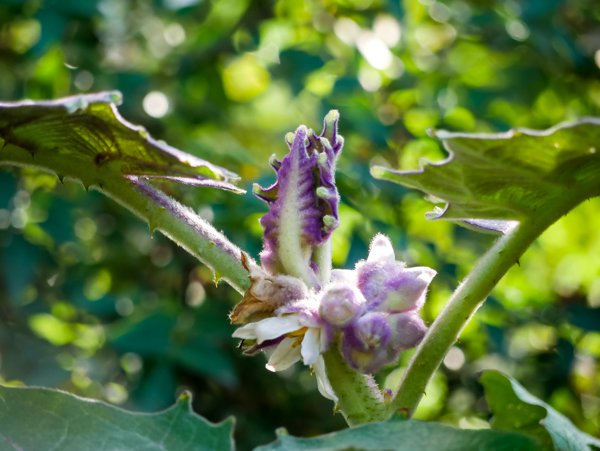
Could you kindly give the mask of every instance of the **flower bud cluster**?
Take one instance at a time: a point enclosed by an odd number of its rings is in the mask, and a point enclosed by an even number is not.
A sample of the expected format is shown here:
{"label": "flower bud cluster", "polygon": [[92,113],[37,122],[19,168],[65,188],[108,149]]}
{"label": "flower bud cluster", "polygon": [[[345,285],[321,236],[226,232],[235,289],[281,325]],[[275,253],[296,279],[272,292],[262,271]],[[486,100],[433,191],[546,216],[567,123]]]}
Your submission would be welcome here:
{"label": "flower bud cluster", "polygon": [[339,350],[349,366],[362,373],[375,373],[384,365],[394,362],[404,350],[414,347],[420,342],[426,331],[426,327],[419,315],[428,287],[436,272],[428,267],[407,268],[403,262],[396,261],[390,240],[383,235],[377,235],[372,242],[368,258],[357,263],[355,270],[332,270],[330,281],[319,291],[307,288],[301,280],[287,275],[271,276],[259,267],[251,269],[252,286],[242,303],[231,313],[234,322],[247,324],[235,332],[234,336],[247,340],[244,350],[250,355],[262,349],[270,354],[268,368],[277,371],[287,368],[294,362],[302,359],[307,364],[312,365],[319,361],[320,354],[328,350],[335,341],[339,342]]}
{"label": "flower bud cluster", "polygon": [[254,193],[268,204],[270,210],[259,220],[264,229],[264,245],[261,255],[261,267],[245,257],[242,261],[249,271],[251,286],[230,316],[233,323],[241,325],[232,335],[242,340],[242,348],[247,355],[263,350],[269,357],[266,367],[273,371],[283,371],[299,360],[314,370],[320,392],[329,399],[337,399],[328,379],[322,354],[337,344],[342,356],[351,368],[364,373],[374,373],[384,365],[395,361],[402,351],[415,346],[423,337],[426,327],[419,315],[429,285],[436,272],[426,267],[407,268],[403,262],[396,261],[392,244],[385,235],[376,235],[372,241],[368,258],[359,262],[353,270],[331,270],[331,234],[338,225],[338,211],[339,197],[334,179],[336,160],[343,146],[343,139],[337,132],[339,114],[332,110],[325,118],[323,132],[318,136],[303,125],[285,138],[290,150],[281,161],[271,158],[271,164],[277,174],[277,182],[266,188],[254,186]]}
{"label": "flower bud cluster", "polygon": [[436,272],[428,267],[407,268],[404,263],[396,261],[391,243],[385,235],[377,235],[372,242],[368,259],[359,262],[354,271],[342,270],[334,270],[332,274],[333,281],[324,288],[320,294],[319,313],[327,328],[333,328],[337,333],[329,333],[328,336],[340,335],[340,350],[348,365],[362,373],[375,373],[385,364],[395,361],[401,352],[418,344],[426,331],[426,327],[419,315],[419,310],[423,304],[427,289]]}

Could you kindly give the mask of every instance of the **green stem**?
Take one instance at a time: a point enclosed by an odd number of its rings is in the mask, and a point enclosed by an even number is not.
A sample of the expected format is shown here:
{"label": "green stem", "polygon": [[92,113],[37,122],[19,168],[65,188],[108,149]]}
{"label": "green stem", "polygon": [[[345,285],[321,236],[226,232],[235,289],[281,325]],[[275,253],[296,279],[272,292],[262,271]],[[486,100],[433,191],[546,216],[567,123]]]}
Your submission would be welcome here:
{"label": "green stem", "polygon": [[337,409],[341,412],[349,426],[354,427],[366,423],[381,421],[385,420],[387,411],[382,394],[372,376],[361,374],[353,370],[346,364],[336,346],[332,346],[330,350],[324,354],[325,365],[328,377],[334,391],[338,397]]}
{"label": "green stem", "polygon": [[127,208],[148,223],[151,230],[158,230],[198,259],[214,271],[215,275],[215,281],[222,279],[242,294],[249,288],[250,282],[247,271],[241,263],[242,251],[206,221],[190,209],[182,205],[174,199],[148,184],[142,183],[135,185],[124,179],[117,179],[97,189]]}
{"label": "green stem", "polygon": [[45,152],[39,152],[34,155],[16,146],[6,145],[0,153],[0,165],[29,166],[82,181],[86,188],[93,188],[107,195],[147,222],[152,230],[159,230],[212,269],[216,279],[221,278],[242,294],[249,286],[248,273],[241,261],[242,252],[221,233],[191,210],[152,186],[142,181],[128,179],[108,164],[97,168],[89,173],[83,173],[77,165],[66,158],[58,158]]}
{"label": "green stem", "polygon": [[478,262],[475,267],[454,293],[448,303],[430,327],[428,332],[413,356],[404,375],[398,392],[391,403],[389,415],[396,413],[404,417],[412,416],[424,392],[428,382],[441,363],[447,351],[457,340],[462,330],[493,288],[503,276],[519,259],[536,238],[563,213],[570,210],[571,204],[568,208],[553,207],[553,211],[520,223],[498,240]]}

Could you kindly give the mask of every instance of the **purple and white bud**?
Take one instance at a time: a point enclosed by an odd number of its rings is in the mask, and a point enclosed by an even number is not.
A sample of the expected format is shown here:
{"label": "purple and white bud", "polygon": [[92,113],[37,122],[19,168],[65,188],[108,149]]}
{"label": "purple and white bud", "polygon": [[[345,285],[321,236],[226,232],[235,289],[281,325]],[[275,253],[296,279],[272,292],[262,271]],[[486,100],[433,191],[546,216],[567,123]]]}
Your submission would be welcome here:
{"label": "purple and white bud", "polygon": [[393,336],[393,332],[388,321],[388,316],[386,313],[370,312],[364,315],[348,327],[344,329],[341,345],[341,352],[348,365],[352,368],[363,373],[372,373],[378,371],[381,367],[397,358],[401,349],[397,350],[390,346]]}
{"label": "purple and white bud", "polygon": [[395,254],[390,239],[386,236],[382,234],[377,234],[372,240],[370,244],[370,248],[369,253],[367,260],[369,262],[380,262],[384,263],[389,262],[395,262]]}
{"label": "purple and white bud", "polygon": [[306,285],[300,280],[294,277],[283,275],[277,275],[275,276],[268,276],[261,278],[257,278],[251,286],[249,291],[256,299],[271,303],[276,306],[279,306],[292,301],[305,298],[308,292]]}
{"label": "purple and white bud", "polygon": [[391,312],[418,309],[423,305],[427,289],[436,273],[433,269],[425,267],[406,268],[402,262],[379,262],[362,261],[357,266],[358,286],[363,293],[371,309]]}
{"label": "purple and white bud", "polygon": [[294,301],[303,299],[307,297],[310,292],[304,282],[294,277],[286,275],[272,275],[268,273],[252,261],[244,259],[244,264],[248,271],[251,283],[250,287],[246,292],[242,301],[233,310],[230,314],[230,320],[235,324],[244,324],[258,320],[272,315],[277,308]]}
{"label": "purple and white bud", "polygon": [[326,115],[322,134],[318,135],[304,126],[298,127],[295,133],[286,134],[286,142],[290,149],[281,161],[274,157],[269,160],[277,175],[277,182],[266,188],[255,185],[253,189],[255,195],[269,204],[269,212],[261,218],[260,222],[264,229],[264,248],[260,255],[263,268],[270,274],[286,274],[301,279],[309,288],[318,289],[328,281],[330,264],[329,238],[339,223],[338,209],[339,197],[335,183],[335,164],[341,150],[343,141],[337,132],[339,115],[335,110]]}
{"label": "purple and white bud", "polygon": [[[383,366],[397,360],[401,352],[417,345],[422,339],[427,329],[424,323],[418,315],[418,311],[423,304],[427,289],[436,272],[426,267],[407,268],[403,262],[396,261],[391,241],[385,235],[378,235],[372,240],[368,259],[359,262],[354,271],[344,270],[333,270],[331,274],[332,283],[326,289],[327,295],[322,296],[319,314],[330,326],[340,331],[341,339],[341,352],[349,366],[363,373],[372,373],[378,371]],[[363,303],[358,311],[351,310],[347,300],[358,298],[349,294],[357,288],[362,295]]]}
{"label": "purple and white bud", "polygon": [[341,347],[341,352],[349,366],[362,373],[374,373],[378,371],[385,365],[395,362],[399,357],[401,352],[415,346],[422,340],[427,328],[419,316],[415,314],[405,314],[401,313],[391,314],[380,312],[369,312],[358,319],[344,330]]}
{"label": "purple and white bud", "polygon": [[351,285],[341,284],[331,284],[326,287],[322,293],[320,301],[319,313],[321,318],[333,326],[338,327],[344,327],[353,321],[365,311],[365,299],[361,292],[355,287]]}
{"label": "purple and white bud", "polygon": [[375,312],[368,312],[359,318],[352,327],[353,331],[353,335],[358,342],[356,343],[364,350],[373,349],[387,345],[392,336],[392,330],[387,320],[387,316],[385,313]]}
{"label": "purple and white bud", "polygon": [[414,313],[407,314],[403,313],[390,314],[388,320],[393,331],[392,343],[394,347],[404,350],[412,348],[419,344],[423,338],[427,330],[427,327],[419,316]]}

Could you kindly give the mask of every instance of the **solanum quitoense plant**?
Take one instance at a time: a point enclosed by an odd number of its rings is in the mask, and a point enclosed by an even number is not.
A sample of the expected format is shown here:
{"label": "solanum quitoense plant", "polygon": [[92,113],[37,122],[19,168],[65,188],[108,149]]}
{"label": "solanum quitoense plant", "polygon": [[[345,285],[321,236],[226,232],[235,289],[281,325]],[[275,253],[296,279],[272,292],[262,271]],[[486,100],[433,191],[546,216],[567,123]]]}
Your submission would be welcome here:
{"label": "solanum quitoense plant", "polygon": [[[199,216],[150,184],[155,178],[236,191],[233,173],[151,139],[144,130],[125,121],[117,113],[114,93],[101,93],[51,101],[0,104],[0,164],[37,167],[79,180],[120,202],[208,265],[244,297],[230,317],[240,327],[234,332],[246,354],[267,353],[267,369],[280,371],[299,361],[313,368],[321,394],[334,401],[351,426],[388,419],[395,414],[411,417],[428,381],[467,322],[502,276],[549,225],[587,198],[600,195],[600,154],[596,150],[600,137],[600,119],[590,118],[559,125],[546,131],[518,130],[496,135],[477,135],[437,132],[450,154],[447,160],[405,173],[374,166],[372,175],[425,191],[446,202],[446,207],[434,215],[502,233],[500,237],[465,278],[429,329],[418,315],[435,270],[423,267],[410,268],[397,260],[390,239],[378,233],[372,240],[369,253],[353,270],[331,268],[331,237],[339,223],[335,167],[344,142],[338,132],[338,112],[331,111],[320,136],[303,126],[285,138],[290,150],[281,160],[270,160],[278,178],[272,186],[253,190],[270,208],[260,221],[264,229],[264,245],[259,264]],[[381,392],[371,376],[384,365],[393,364],[402,351],[418,344],[397,393]],[[555,416],[545,424],[554,443],[599,444],[592,438],[571,430],[565,440],[561,434],[567,426],[546,406],[535,414]],[[483,383],[538,407],[543,404],[501,375],[489,375]]]}
{"label": "solanum quitoense plant", "polygon": [[235,324],[245,324],[234,333],[234,337],[243,339],[244,352],[248,354],[264,351],[270,356],[266,367],[273,371],[284,370],[300,359],[314,370],[320,392],[328,398],[338,402],[338,397],[328,378],[323,352],[341,353],[345,363],[354,370],[367,374],[377,372],[382,366],[398,359],[400,352],[416,345],[424,335],[426,327],[418,314],[435,271],[429,268],[407,268],[403,262],[396,261],[392,244],[386,236],[378,235],[373,238],[368,258],[359,262],[354,270],[331,269],[331,235],[339,223],[338,210],[339,197],[334,180],[336,160],[342,150],[343,140],[338,131],[338,112],[332,110],[326,117],[323,131],[319,136],[302,125],[288,137],[289,152],[282,160],[272,159],[272,164],[277,174],[277,181],[268,188],[255,187],[255,193],[269,205],[269,211],[260,221],[264,228],[264,248],[261,254],[261,267],[246,259],[252,285],[230,317]]}

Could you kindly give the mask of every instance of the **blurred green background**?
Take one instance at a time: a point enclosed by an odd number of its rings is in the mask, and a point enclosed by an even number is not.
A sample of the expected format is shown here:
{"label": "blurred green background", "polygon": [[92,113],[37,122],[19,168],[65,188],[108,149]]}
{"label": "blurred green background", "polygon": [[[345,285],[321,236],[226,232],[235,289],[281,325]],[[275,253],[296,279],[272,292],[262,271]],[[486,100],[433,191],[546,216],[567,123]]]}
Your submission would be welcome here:
{"label": "blurred green background", "polygon": [[[365,256],[371,236],[379,231],[389,234],[402,257],[411,264],[427,265],[438,269],[424,314],[429,323],[493,238],[440,221],[427,222],[423,214],[432,207],[420,194],[369,177],[370,163],[415,169],[420,159],[441,160],[445,152],[425,132],[431,127],[465,131],[499,131],[515,126],[541,128],[586,115],[600,115],[600,3],[588,1],[544,0],[400,0],[279,1],[219,0],[105,0],[5,1],[0,1],[0,100],[50,98],[116,88],[125,94],[121,113],[131,122],[143,124],[157,138],[240,173],[244,188],[273,181],[267,157],[285,153],[283,135],[302,123],[319,130],[323,115],[331,108],[339,108],[346,145],[338,168],[342,224],[334,236],[334,264],[348,268]],[[240,297],[228,286],[212,284],[212,274],[183,251],[111,201],[76,184],[30,170],[0,170],[0,383],[57,387],[140,411],[156,411],[172,404],[177,393],[187,387],[195,393],[194,409],[214,422],[235,414],[240,450],[273,440],[275,427],[285,426],[292,434],[307,436],[343,428],[343,421],[318,394],[312,376],[300,365],[280,375],[267,372],[262,357],[241,358],[226,315]],[[600,436],[600,201],[587,202],[547,231],[500,284],[446,358],[418,412],[418,417],[473,428],[488,427],[489,414],[477,377],[482,368],[498,368],[509,373],[588,432]],[[266,206],[248,194],[241,197],[208,189],[174,188],[173,194],[225,231],[233,241],[256,257],[261,247],[259,219]],[[381,383],[396,384],[399,371],[380,373]]]}

